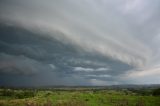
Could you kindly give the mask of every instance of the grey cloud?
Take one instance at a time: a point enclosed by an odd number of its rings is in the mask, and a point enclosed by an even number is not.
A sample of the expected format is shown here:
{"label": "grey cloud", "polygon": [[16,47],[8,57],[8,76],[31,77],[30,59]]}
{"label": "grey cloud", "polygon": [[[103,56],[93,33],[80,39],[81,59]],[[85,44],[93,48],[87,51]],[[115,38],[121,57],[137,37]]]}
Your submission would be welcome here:
{"label": "grey cloud", "polygon": [[30,59],[22,55],[23,56],[15,56],[2,53],[0,55],[0,73],[10,74],[14,74],[29,75],[36,74],[39,70],[43,70],[40,68],[42,68],[40,63],[32,59]]}
{"label": "grey cloud", "polygon": [[[5,61],[1,61],[1,71],[16,72],[29,73],[33,71],[37,73],[37,77],[32,78],[25,83],[29,84],[33,80],[39,83],[39,79],[41,76],[44,80],[42,84],[63,84],[99,84],[103,84],[101,85],[132,82],[129,78],[124,81],[122,77],[131,71],[136,72],[136,70],[142,72],[147,68],[154,69],[154,66],[159,64],[160,57],[159,44],[160,40],[159,38],[160,16],[159,12],[160,2],[157,0],[149,1],[151,0],[136,0],[132,1],[120,0],[110,1],[112,0],[87,1],[83,0],[79,1],[71,0],[57,0],[59,1],[41,0],[16,0],[12,1],[8,0],[0,0],[0,52],[1,56]],[[6,78],[14,78],[11,76],[4,75],[0,83],[7,84]],[[5,63],[7,58],[16,61],[14,64],[9,61]],[[27,80],[29,76],[23,78],[19,76],[20,79]],[[31,71],[24,71],[25,66]],[[135,82],[140,79],[134,78]],[[8,65],[12,63],[12,67]],[[110,78],[106,76],[110,74]],[[153,70],[150,70],[151,73]]]}
{"label": "grey cloud", "polygon": [[[150,57],[150,49],[137,39],[133,35],[130,31],[132,29],[128,29],[126,24],[127,24],[122,15],[117,16],[117,12],[113,10],[112,11],[107,8],[100,5],[93,1],[76,1],[70,0],[66,1],[60,0],[62,1],[39,1],[35,0],[34,2],[29,0],[30,1],[22,1],[16,0],[15,3],[9,4],[6,1],[2,6],[2,10],[1,17],[8,21],[8,19],[11,23],[15,23],[28,29],[33,30],[41,30],[41,32],[45,32],[50,33],[51,36],[61,41],[65,40],[66,41],[88,52],[95,52],[101,55],[103,55],[123,62],[137,67],[145,65],[149,61]],[[53,31],[57,30],[65,34],[63,35],[55,36]],[[143,52],[140,50],[145,51],[146,55],[143,55]],[[16,4],[17,8],[14,8]],[[43,8],[39,8],[40,5]],[[22,9],[16,9],[20,7]],[[5,14],[9,12],[11,14]]]}
{"label": "grey cloud", "polygon": [[[78,50],[72,45],[66,43],[60,42],[59,41],[55,39],[51,39],[47,36],[45,37],[33,32],[24,29],[19,27],[14,26],[10,26],[2,24],[1,27],[0,33],[2,34],[0,41],[1,46],[0,51],[2,55],[1,58],[5,59],[0,62],[7,65],[5,66],[11,68],[9,69],[13,71],[8,71],[6,76],[3,74],[1,78],[2,80],[1,84],[7,84],[11,82],[2,81],[8,78],[13,78],[13,76],[9,76],[15,72],[17,73],[13,75],[23,74],[23,77],[17,76],[17,80],[15,79],[12,81],[16,82],[20,79],[25,79],[26,84],[31,81],[34,85],[34,83],[38,83],[39,85],[40,81],[39,78],[45,80],[40,84],[52,84],[52,82],[55,84],[82,84],[80,85],[86,84],[90,84],[90,79],[92,79],[91,77],[85,78],[84,77],[88,74],[84,73],[86,72],[89,74],[97,75],[104,74],[109,74],[117,76],[118,75],[124,73],[129,69],[132,69],[133,67],[123,63],[123,62],[113,60],[97,54],[95,53],[86,52],[80,49]],[[13,63],[14,67],[11,67],[7,64],[5,62],[6,59],[11,59],[16,63],[18,64],[14,64]],[[84,70],[82,71],[74,71],[74,67],[82,67]],[[0,71],[7,72],[4,68]],[[108,78],[107,80],[112,80],[112,78]],[[88,66],[90,69],[85,70]],[[101,78],[97,78],[105,80],[107,79]],[[10,61],[8,60],[8,62],[12,62]],[[34,72],[36,73],[32,73],[32,71]],[[118,64],[118,67],[114,67],[117,66]],[[25,76],[27,75],[28,77]],[[30,76],[35,76],[33,77]]]}

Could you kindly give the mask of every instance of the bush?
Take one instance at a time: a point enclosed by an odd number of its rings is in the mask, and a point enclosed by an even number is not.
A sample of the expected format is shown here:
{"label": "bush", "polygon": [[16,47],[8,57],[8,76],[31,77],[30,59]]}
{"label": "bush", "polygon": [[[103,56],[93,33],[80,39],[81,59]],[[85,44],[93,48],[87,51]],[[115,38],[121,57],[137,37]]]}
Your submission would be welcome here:
{"label": "bush", "polygon": [[136,104],[136,106],[146,106],[145,101],[141,99],[139,99]]}
{"label": "bush", "polygon": [[36,92],[32,90],[15,90],[7,89],[3,89],[0,94],[2,95],[0,96],[5,96],[15,98],[21,99],[25,98],[34,97],[36,94]]}
{"label": "bush", "polygon": [[160,88],[156,89],[153,91],[153,96],[160,96]]}
{"label": "bush", "polygon": [[32,97],[34,97],[36,93],[33,91],[18,91],[20,92],[16,92],[15,97],[19,99],[27,98]]}
{"label": "bush", "polygon": [[8,89],[3,89],[2,93],[1,91],[1,96],[13,96],[14,94],[14,90]]}

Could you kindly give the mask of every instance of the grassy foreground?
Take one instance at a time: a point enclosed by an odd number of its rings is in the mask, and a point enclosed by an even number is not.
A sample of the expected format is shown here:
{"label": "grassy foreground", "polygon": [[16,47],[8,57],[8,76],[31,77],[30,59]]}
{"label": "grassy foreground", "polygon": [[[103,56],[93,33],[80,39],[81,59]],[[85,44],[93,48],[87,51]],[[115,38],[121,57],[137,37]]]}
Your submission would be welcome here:
{"label": "grassy foreground", "polygon": [[144,95],[138,94],[134,92],[126,90],[96,90],[92,89],[82,90],[83,89],[75,90],[22,90],[4,89],[0,89],[0,106],[160,106],[160,96]]}

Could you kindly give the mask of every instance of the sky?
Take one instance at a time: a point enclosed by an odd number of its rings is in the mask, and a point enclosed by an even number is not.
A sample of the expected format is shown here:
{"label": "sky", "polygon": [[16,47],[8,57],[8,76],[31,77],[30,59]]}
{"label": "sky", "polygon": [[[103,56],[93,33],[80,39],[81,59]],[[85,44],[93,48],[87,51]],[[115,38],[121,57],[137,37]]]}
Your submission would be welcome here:
{"label": "sky", "polygon": [[106,85],[129,84],[160,84],[160,11],[160,0],[77,0],[4,0],[0,0],[0,86],[37,86],[60,85],[65,85],[70,86],[75,85],[79,86],[83,85],[88,86],[101,86]]}

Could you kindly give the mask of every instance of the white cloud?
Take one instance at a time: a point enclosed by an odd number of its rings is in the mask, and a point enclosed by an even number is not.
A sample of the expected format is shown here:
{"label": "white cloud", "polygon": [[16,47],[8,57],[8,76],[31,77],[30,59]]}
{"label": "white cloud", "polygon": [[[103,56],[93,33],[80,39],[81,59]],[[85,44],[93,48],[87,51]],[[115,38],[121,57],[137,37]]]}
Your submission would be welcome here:
{"label": "white cloud", "polygon": [[97,75],[92,74],[90,75],[84,75],[88,77],[92,77],[103,78],[108,78],[112,76],[107,74]]}
{"label": "white cloud", "polygon": [[156,67],[154,67],[141,69],[130,71],[132,72],[127,72],[128,79],[129,78],[133,78],[142,77],[146,77],[158,75],[160,76],[160,66]]}
{"label": "white cloud", "polygon": [[98,68],[95,70],[100,71],[104,71],[111,70],[109,68],[105,68],[101,67],[103,68]]}
{"label": "white cloud", "polygon": [[118,84],[118,82],[112,81],[106,81],[95,79],[90,79],[90,83],[93,85],[104,86],[102,85],[106,86],[105,85]]}
{"label": "white cloud", "polygon": [[77,67],[76,68],[75,66],[74,71],[80,71],[89,72],[93,72],[95,70],[91,68],[89,68]]}
{"label": "white cloud", "polygon": [[49,65],[54,71],[56,68],[57,67],[53,64],[49,64]]}
{"label": "white cloud", "polygon": [[72,58],[67,61],[77,65],[82,64],[89,65],[87,66],[92,65],[102,67],[106,66],[109,67],[107,64],[107,63],[100,61],[93,60],[95,61],[92,60],[81,58],[82,59],[78,58]]}
{"label": "white cloud", "polygon": [[117,76],[119,80],[120,80],[126,83],[139,84],[159,84],[160,82],[160,76],[159,78],[160,74],[160,67],[158,64],[157,66],[155,65],[156,66],[142,68],[140,69],[135,69],[128,71],[123,75],[121,75]]}
{"label": "white cloud", "polygon": [[92,68],[78,67],[74,67],[73,70],[79,72],[97,72],[106,71],[110,69],[108,68],[95,68],[97,69]]}

